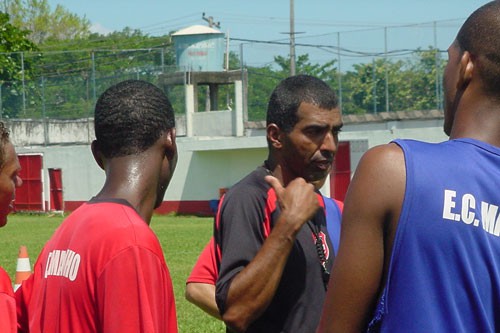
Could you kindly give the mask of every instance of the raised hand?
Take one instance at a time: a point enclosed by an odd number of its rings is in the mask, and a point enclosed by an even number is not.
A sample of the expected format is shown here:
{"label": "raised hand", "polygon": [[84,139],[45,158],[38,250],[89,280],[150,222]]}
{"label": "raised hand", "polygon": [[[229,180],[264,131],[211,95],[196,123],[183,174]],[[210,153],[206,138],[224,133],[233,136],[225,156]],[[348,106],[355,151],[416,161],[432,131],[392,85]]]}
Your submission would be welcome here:
{"label": "raised hand", "polygon": [[281,214],[280,219],[284,219],[287,223],[292,225],[298,230],[306,222],[313,217],[319,207],[318,199],[312,184],[308,183],[302,178],[297,178],[292,181],[285,187],[283,187],[279,180],[272,176],[269,175],[264,178],[273,188],[276,193],[281,210]]}

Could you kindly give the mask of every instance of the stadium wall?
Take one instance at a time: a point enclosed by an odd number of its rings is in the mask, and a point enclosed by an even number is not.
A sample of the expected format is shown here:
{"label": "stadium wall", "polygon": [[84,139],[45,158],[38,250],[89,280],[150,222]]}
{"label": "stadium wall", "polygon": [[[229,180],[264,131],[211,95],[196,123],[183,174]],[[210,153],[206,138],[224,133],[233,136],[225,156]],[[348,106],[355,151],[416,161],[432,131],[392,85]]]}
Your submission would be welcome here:
{"label": "stadium wall", "polygon": [[[156,212],[160,214],[171,213],[206,215],[212,214],[213,204],[219,197],[221,190],[229,187],[263,162],[267,155],[267,145],[265,137],[265,127],[263,123],[245,123],[245,136],[210,136],[196,137],[180,136],[177,140],[179,158],[175,172],[162,204]],[[104,175],[93,159],[90,148],[93,135],[93,124],[91,120],[37,123],[29,120],[19,121],[7,121],[18,154],[42,154],[42,168],[43,198],[46,207],[50,207],[49,169],[56,168],[62,170],[62,193],[65,211],[72,211],[99,191],[104,181]],[[347,115],[343,117],[345,124],[339,140],[350,142],[350,165],[353,172],[362,155],[368,148],[385,143],[397,138],[409,138],[435,142],[442,141],[447,139],[442,130],[442,111],[411,112],[356,116]],[[329,195],[329,189],[324,188],[325,195]]]}

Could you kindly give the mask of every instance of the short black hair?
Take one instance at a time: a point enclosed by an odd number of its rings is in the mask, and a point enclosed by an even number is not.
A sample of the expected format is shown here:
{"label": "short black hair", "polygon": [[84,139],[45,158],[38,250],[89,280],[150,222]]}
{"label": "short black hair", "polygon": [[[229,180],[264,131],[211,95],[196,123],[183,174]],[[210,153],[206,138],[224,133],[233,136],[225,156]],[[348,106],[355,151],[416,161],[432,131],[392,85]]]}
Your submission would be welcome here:
{"label": "short black hair", "polygon": [[291,131],[298,121],[297,112],[299,107],[302,102],[310,103],[325,109],[333,109],[337,107],[338,101],[335,92],[322,80],[313,76],[307,75],[297,75],[286,78],[279,83],[272,93],[268,104],[266,125],[273,123],[280,127],[280,129],[287,133]]}
{"label": "short black hair", "polygon": [[96,142],[103,155],[108,158],[124,156],[143,152],[155,143],[165,131],[175,127],[175,118],[173,109],[170,102],[164,92],[153,84],[140,80],[127,80],[110,87],[98,99],[95,107],[94,122]]}
{"label": "short black hair", "polygon": [[500,100],[500,1],[491,1],[475,11],[469,16],[460,29],[456,38],[458,45],[462,51],[468,51],[472,57],[476,57],[476,63],[477,72],[483,83],[484,89],[487,94]]}

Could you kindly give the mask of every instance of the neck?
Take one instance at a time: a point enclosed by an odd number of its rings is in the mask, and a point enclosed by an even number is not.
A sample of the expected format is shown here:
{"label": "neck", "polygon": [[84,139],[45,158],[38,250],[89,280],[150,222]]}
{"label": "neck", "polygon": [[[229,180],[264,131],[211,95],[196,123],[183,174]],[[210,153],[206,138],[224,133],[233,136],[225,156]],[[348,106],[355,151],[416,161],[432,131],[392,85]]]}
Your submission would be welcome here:
{"label": "neck", "polygon": [[287,184],[293,179],[289,179],[287,176],[286,168],[283,167],[281,163],[277,162],[276,160],[271,157],[267,157],[269,158],[264,162],[264,166],[271,174],[273,176],[279,180],[283,186],[287,186]]}
{"label": "neck", "polygon": [[467,99],[465,99],[457,109],[455,116],[454,121],[450,135],[450,139],[463,138],[471,138],[479,140],[500,148],[500,131],[498,130],[500,127],[500,107],[499,103],[484,96],[482,96],[472,99],[473,103],[466,103]]}
{"label": "neck", "polygon": [[114,158],[109,160],[105,167],[106,179],[104,186],[96,196],[98,198],[118,198],[126,200],[130,203],[147,224],[149,224],[153,213],[157,192],[158,176],[152,173],[152,169],[145,165],[144,161],[148,161],[149,167],[151,164],[151,159],[143,158],[136,156],[125,156]]}

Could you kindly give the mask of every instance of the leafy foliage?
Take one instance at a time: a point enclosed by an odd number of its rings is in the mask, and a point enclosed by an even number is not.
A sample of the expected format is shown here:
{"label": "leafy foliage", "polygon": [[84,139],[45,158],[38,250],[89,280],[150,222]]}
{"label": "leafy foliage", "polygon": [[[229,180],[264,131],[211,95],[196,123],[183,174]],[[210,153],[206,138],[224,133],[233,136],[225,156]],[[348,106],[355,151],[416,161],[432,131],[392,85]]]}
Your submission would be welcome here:
{"label": "leafy foliage", "polygon": [[23,100],[19,98],[27,88],[23,81],[32,77],[34,62],[29,59],[24,59],[23,52],[28,51],[37,51],[38,47],[27,38],[29,31],[21,29],[11,24],[9,15],[0,11],[0,87],[2,91],[7,92],[1,97],[2,105],[1,116],[16,116],[18,111],[23,107],[22,102]]}
{"label": "leafy foliage", "polygon": [[[139,30],[128,28],[105,35],[89,32],[89,20],[74,15],[58,5],[52,12],[46,0],[5,0],[12,17],[10,24],[8,15],[2,14],[0,21],[2,27],[0,49],[4,54],[0,56],[1,99],[3,103],[0,108],[2,115],[32,117],[78,118],[90,115],[97,96],[111,84],[129,78],[140,78],[158,84],[160,74],[177,71],[173,46],[170,35],[152,37]],[[348,71],[340,73],[335,59],[322,64],[310,62],[308,54],[298,55],[296,61],[296,73],[308,74],[321,78],[338,93],[344,114],[361,114],[369,112],[396,111],[440,108],[442,96],[440,77],[444,64],[437,49],[430,47],[426,50],[416,49],[410,58],[403,59],[378,57],[371,62],[354,64]],[[290,73],[290,58],[279,55],[274,58],[274,63],[259,67],[247,67],[248,75],[248,120],[264,120],[269,96],[276,85]],[[232,109],[233,86],[221,85],[219,89],[219,98],[217,102],[219,109]],[[184,112],[184,93],[181,86],[168,88],[175,110],[180,113]],[[207,86],[200,86],[198,97],[199,111],[204,111],[208,97]],[[240,69],[241,64],[237,54],[229,52],[229,69]],[[29,38],[37,42],[37,47]]]}
{"label": "leafy foliage", "polygon": [[374,59],[371,63],[354,64],[351,70],[342,75],[342,109],[345,114],[357,114],[371,112],[417,110],[428,110],[440,107],[441,93],[441,83],[438,74],[442,72],[445,62],[440,58],[438,50],[429,47],[427,51],[417,50],[413,56],[405,61],[401,60],[394,61],[383,58]]}
{"label": "leafy foliage", "polygon": [[66,10],[63,6],[59,5],[52,11],[47,0],[9,0],[7,7],[12,20],[12,24],[30,31],[29,38],[35,43],[39,45],[43,44],[48,41],[55,41],[87,38],[90,33],[90,21],[84,17],[82,18]]}
{"label": "leafy foliage", "polygon": [[[264,120],[266,115],[268,99],[274,88],[281,80],[289,76],[290,70],[290,59],[280,56],[274,58],[277,69],[275,69],[270,65],[263,67],[252,67],[248,68],[249,75],[248,96],[248,116],[249,120]],[[335,67],[335,60],[322,65],[310,63],[308,54],[298,55],[296,62],[296,74],[309,74],[320,78],[330,85],[334,90],[336,85],[338,73]]]}
{"label": "leafy foliage", "polygon": [[48,41],[42,45],[43,55],[39,61],[36,74],[37,82],[41,86],[44,81],[44,100],[38,100],[38,105],[44,104],[46,111],[45,116],[59,118],[76,118],[87,117],[91,115],[96,98],[109,86],[119,81],[134,78],[140,78],[158,84],[158,75],[169,70],[175,62],[175,56],[170,44],[170,37],[150,37],[137,30],[126,28],[122,31],[104,35],[95,33],[91,34],[85,39],[64,41]]}

